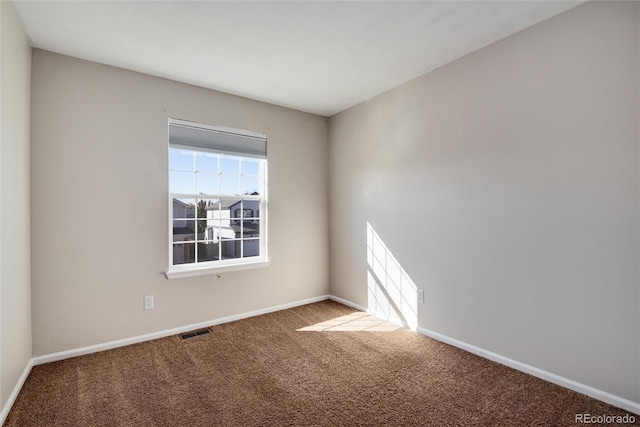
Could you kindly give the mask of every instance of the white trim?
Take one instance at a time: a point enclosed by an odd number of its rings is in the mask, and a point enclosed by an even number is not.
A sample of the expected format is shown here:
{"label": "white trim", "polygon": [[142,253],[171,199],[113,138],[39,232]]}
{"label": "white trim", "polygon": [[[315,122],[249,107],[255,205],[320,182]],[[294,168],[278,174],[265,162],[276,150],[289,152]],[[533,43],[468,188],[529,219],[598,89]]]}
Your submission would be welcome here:
{"label": "white trim", "polygon": [[518,361],[501,355],[424,328],[418,327],[417,332],[426,336],[461,349],[533,376],[577,392],[612,405],[633,413],[640,415],[640,404],[629,400],[561,376]]}
{"label": "white trim", "polygon": [[[640,404],[610,393],[535,367],[478,347],[430,330],[422,327],[418,327],[413,330],[428,337],[453,346],[498,363],[544,380],[604,402],[633,413],[640,415]],[[330,295],[329,298],[333,300],[383,319],[410,329],[407,324],[380,314],[350,301]]]}
{"label": "white trim", "polygon": [[210,266],[197,268],[196,266],[188,269],[173,269],[166,272],[165,275],[168,279],[176,279],[218,274],[251,269],[269,267],[269,260],[260,260],[262,261],[250,262],[246,262],[231,264]]}
{"label": "white trim", "polygon": [[57,361],[125,346],[144,342],[198,329],[239,320],[260,315],[296,307],[329,299],[329,294],[311,298],[280,305],[229,316],[157,332],[99,344],[54,353],[32,358],[33,365],[38,365]]}
{"label": "white trim", "polygon": [[6,420],[6,419],[26,380],[31,370],[34,365],[34,360],[32,357],[27,363],[21,375],[13,389],[7,401],[2,409],[0,413],[0,426],[2,426]]}
{"label": "white trim", "polygon": [[356,309],[360,311],[366,312],[368,311],[366,307],[360,305],[352,302],[348,300],[332,295],[329,295],[328,298],[334,301],[350,307]]}
{"label": "white trim", "polygon": [[[3,423],[8,413],[33,366],[97,352],[165,337],[201,328],[234,321],[330,299],[363,312],[370,311],[363,306],[333,295],[324,295],[316,297],[221,318],[199,323],[129,338],[36,357],[32,358],[29,362],[3,410],[0,414],[0,426]],[[526,364],[424,328],[419,327],[415,330],[421,334],[493,361],[577,392],[636,414],[640,415],[640,404],[629,400],[544,370]]]}
{"label": "white trim", "polygon": [[[261,195],[256,196],[248,195],[227,195],[221,194],[220,181],[218,181],[218,193],[214,194],[194,193],[175,193],[168,191],[168,265],[165,275],[167,279],[175,279],[217,274],[248,269],[268,267],[269,263],[268,244],[268,171],[267,158],[259,160],[259,173],[258,177],[262,182]],[[246,200],[259,202],[259,210],[260,214],[257,219],[260,223],[259,236],[252,240],[257,240],[259,244],[259,256],[251,257],[243,257],[242,253],[245,246],[240,246],[241,254],[240,258],[199,262],[198,249],[198,242],[207,242],[198,240],[187,242],[174,241],[173,229],[174,219],[174,201],[180,199],[190,199],[197,202],[198,199],[236,200],[240,202]],[[173,264],[174,251],[176,243],[185,244],[194,244],[195,256],[196,261],[192,263]],[[171,191],[171,143],[168,147],[168,158],[167,188]],[[193,171],[186,171],[194,174],[194,192],[196,188],[196,158],[194,149],[190,149],[194,152],[193,161]],[[199,218],[195,214],[193,218],[178,218],[178,220],[189,220],[197,222]],[[238,179],[241,186],[242,172],[242,162],[240,162]],[[217,156],[218,170],[220,170],[220,156]],[[247,241],[241,237],[241,239],[232,239],[237,242]],[[222,247],[220,246],[218,255],[222,256]],[[199,234],[195,229],[194,233]]]}

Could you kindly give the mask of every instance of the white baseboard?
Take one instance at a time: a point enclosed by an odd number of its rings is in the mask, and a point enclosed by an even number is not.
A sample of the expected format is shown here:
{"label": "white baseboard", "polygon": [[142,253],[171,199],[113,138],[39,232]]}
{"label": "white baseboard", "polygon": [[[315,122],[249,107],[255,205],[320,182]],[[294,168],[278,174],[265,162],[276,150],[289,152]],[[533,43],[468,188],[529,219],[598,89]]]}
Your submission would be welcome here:
{"label": "white baseboard", "polygon": [[0,413],[0,426],[3,425],[10,411],[32,368],[34,366],[33,359],[30,359],[24,369],[22,373],[12,391],[7,401],[3,407]]}
{"label": "white baseboard", "polygon": [[469,352],[536,377],[569,389],[628,411],[640,415],[640,404],[629,400],[561,376],[509,358],[441,334],[424,328],[418,327],[417,332],[421,334]]}
{"label": "white baseboard", "polygon": [[332,300],[360,311],[367,312],[367,308],[358,304],[352,302],[336,296],[330,295],[327,297]]}
{"label": "white baseboard", "polygon": [[38,356],[33,358],[33,365],[38,365],[57,361],[116,348],[161,338],[211,326],[230,322],[269,313],[329,299],[329,294],[307,299],[239,314],[220,318],[198,323],[128,338],[59,352],[46,355]]}
{"label": "white baseboard", "polygon": [[[3,423],[30,371],[32,366],[56,361],[138,343],[169,336],[197,329],[230,322],[273,312],[330,299],[358,310],[368,312],[368,308],[342,298],[331,295],[324,295],[316,297],[221,318],[199,323],[129,338],[36,357],[31,359],[8,401],[0,415],[0,426]],[[421,334],[509,367],[583,394],[633,413],[640,415],[640,404],[561,376],[509,358],[421,327],[417,327],[416,331]]]}
{"label": "white baseboard", "polygon": [[399,321],[383,314],[364,309],[372,315],[416,331],[421,334],[469,352],[479,356],[528,374],[612,405],[633,413],[640,415],[640,404],[564,377],[515,360],[447,336],[421,327],[412,328],[404,322]]}

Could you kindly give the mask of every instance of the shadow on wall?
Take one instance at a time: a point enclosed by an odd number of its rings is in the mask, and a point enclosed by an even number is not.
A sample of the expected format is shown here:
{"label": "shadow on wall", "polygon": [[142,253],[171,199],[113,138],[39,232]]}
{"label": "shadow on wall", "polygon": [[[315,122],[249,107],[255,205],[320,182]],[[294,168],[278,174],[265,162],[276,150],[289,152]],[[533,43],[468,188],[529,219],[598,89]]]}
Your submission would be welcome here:
{"label": "shadow on wall", "polygon": [[368,270],[367,274],[368,298],[368,306],[371,314],[394,323],[399,323],[415,331],[418,325],[417,306],[417,288],[415,284],[388,248],[369,222],[367,222],[367,258]]}

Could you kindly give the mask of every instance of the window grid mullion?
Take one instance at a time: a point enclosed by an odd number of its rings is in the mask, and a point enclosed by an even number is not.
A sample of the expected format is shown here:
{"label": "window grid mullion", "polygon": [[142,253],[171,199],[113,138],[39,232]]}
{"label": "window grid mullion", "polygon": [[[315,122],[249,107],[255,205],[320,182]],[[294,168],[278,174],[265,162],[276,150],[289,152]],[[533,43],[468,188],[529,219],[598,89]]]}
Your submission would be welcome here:
{"label": "window grid mullion", "polygon": [[242,169],[243,163],[242,158],[239,158],[238,163],[239,164],[238,169],[239,173],[238,178],[238,188],[240,192],[240,194],[243,194],[245,192],[242,184]]}
{"label": "window grid mullion", "polygon": [[201,194],[191,193],[170,193],[171,198],[184,199],[190,198],[212,199],[233,200],[237,200],[241,199],[246,200],[251,200],[258,201],[262,200],[262,196],[242,195],[215,194],[209,194],[205,193]]}
{"label": "window grid mullion", "polygon": [[244,200],[241,199],[240,208],[240,213],[241,211],[240,218],[240,258],[244,258],[244,254],[243,256],[244,250],[243,238],[244,226]]}
{"label": "window grid mullion", "polygon": [[[198,264],[198,204],[198,200],[197,195],[195,199],[194,216],[195,221],[194,224],[194,264]],[[197,174],[197,154],[194,150],[193,155],[194,184],[193,190],[196,195],[198,191]]]}
{"label": "window grid mullion", "polygon": [[[223,247],[222,238],[222,226],[221,228],[222,222],[222,199],[219,199],[218,206],[218,212],[219,210],[218,218],[219,218],[217,226],[218,228],[218,260],[222,260],[222,245]],[[221,195],[221,156],[217,154],[216,158],[217,168],[217,193]]]}

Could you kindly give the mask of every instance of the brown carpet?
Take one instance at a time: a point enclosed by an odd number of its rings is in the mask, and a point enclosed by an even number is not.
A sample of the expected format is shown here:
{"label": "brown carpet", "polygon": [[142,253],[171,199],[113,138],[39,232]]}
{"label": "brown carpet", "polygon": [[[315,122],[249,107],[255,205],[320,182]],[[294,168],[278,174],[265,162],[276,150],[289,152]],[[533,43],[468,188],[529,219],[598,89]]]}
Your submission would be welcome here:
{"label": "brown carpet", "polygon": [[391,327],[332,300],[211,327],[211,333],[184,340],[175,336],[34,367],[8,417],[5,426],[366,426],[554,426],[575,425],[575,414],[626,415],[622,410],[401,328]]}

